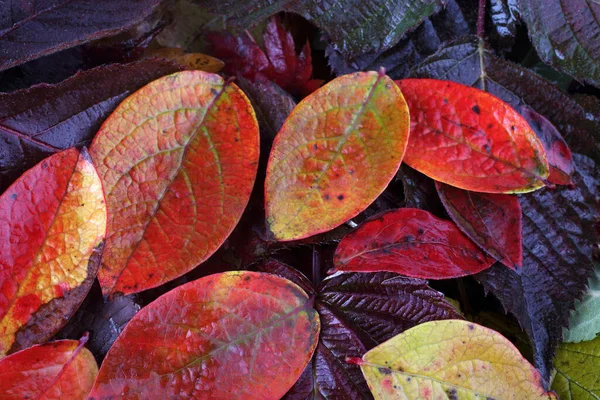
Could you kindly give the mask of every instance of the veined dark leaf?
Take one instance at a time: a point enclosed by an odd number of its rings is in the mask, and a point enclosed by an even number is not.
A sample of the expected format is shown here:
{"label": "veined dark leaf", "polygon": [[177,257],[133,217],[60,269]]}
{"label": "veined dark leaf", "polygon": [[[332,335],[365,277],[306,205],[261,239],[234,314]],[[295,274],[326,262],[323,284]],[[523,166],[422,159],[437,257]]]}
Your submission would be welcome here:
{"label": "veined dark leaf", "polygon": [[253,1],[239,0],[227,0],[216,2],[209,0],[198,0],[214,13],[226,15],[229,23],[239,27],[245,28],[255,24],[280,11],[297,13],[326,32],[339,50],[349,59],[369,51],[384,51],[398,42],[405,32],[414,28],[424,19],[440,9],[447,0],[393,0],[389,1],[371,0],[337,0],[324,4],[318,0],[257,0]]}
{"label": "veined dark leaf", "polygon": [[368,388],[357,366],[344,362],[347,356],[359,357],[367,350],[403,331],[426,321],[463,318],[450,304],[445,301],[442,294],[430,288],[424,280],[408,278],[390,272],[366,273],[348,273],[332,276],[324,280],[315,289],[310,281],[295,269],[285,264],[270,259],[252,267],[259,271],[277,274],[294,282],[315,298],[315,307],[319,313],[321,322],[321,333],[316,352],[301,378],[287,394],[285,399],[313,399],[316,393],[326,399],[338,399],[371,398]]}
{"label": "veined dark leaf", "polygon": [[100,5],[94,0],[49,0],[43,2],[37,1],[24,3],[20,1],[3,2],[0,12],[0,71],[7,69],[33,59],[93,40],[119,33],[139,22],[149,15],[161,4],[163,0],[115,0],[104,2]]}
{"label": "veined dark leaf", "polygon": [[6,94],[0,94],[0,193],[22,173],[46,157],[56,152],[70,147],[89,144],[104,120],[126,96],[152,80],[182,69],[179,65],[164,60],[149,59],[129,64],[116,64],[98,67],[78,74],[60,83],[53,85],[42,84],[28,89]]}

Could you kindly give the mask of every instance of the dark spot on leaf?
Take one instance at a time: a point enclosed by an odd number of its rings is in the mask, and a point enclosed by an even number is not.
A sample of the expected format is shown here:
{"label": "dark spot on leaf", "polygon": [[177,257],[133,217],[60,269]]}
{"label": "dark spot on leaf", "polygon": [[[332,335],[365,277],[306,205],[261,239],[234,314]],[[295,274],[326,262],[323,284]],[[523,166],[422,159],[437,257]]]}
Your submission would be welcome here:
{"label": "dark spot on leaf", "polygon": [[352,175],[353,175],[355,171],[351,169],[350,171],[349,169],[349,174]]}
{"label": "dark spot on leaf", "polygon": [[42,167],[43,169],[47,169],[47,167],[48,167],[46,162],[44,162],[43,164],[42,162]]}
{"label": "dark spot on leaf", "polygon": [[239,142],[239,138],[235,137],[234,140],[235,142]]}
{"label": "dark spot on leaf", "polygon": [[211,94],[216,95],[214,96],[218,95],[218,91],[214,88],[211,88],[210,90]]}
{"label": "dark spot on leaf", "polygon": [[424,229],[420,228],[418,228],[417,232],[419,233],[417,234],[421,234],[420,235],[424,233]]}
{"label": "dark spot on leaf", "polygon": [[488,129],[492,129],[493,127],[493,123],[492,125],[491,123],[487,125],[487,127]]}
{"label": "dark spot on leaf", "polygon": [[313,144],[313,149],[315,150],[319,149],[318,148],[317,144]]}
{"label": "dark spot on leaf", "polygon": [[444,104],[448,104],[448,102],[449,102],[447,98],[444,98],[443,100]]}
{"label": "dark spot on leaf", "polygon": [[415,240],[415,236],[411,235],[406,235],[404,238],[405,241],[409,243],[411,243]]}
{"label": "dark spot on leaf", "polygon": [[490,154],[491,152],[491,148],[488,144],[485,144],[484,143],[483,148],[486,152],[486,153]]}
{"label": "dark spot on leaf", "polygon": [[407,377],[406,380],[407,382],[411,382],[411,377]]}
{"label": "dark spot on leaf", "polygon": [[324,197],[325,200],[329,200],[330,199],[330,195],[329,194],[325,194]]}
{"label": "dark spot on leaf", "polygon": [[515,126],[513,124],[511,127],[512,132],[513,131],[515,130]]}
{"label": "dark spot on leaf", "polygon": [[18,195],[15,193],[14,192],[11,196],[12,199],[15,200],[17,199]]}
{"label": "dark spot on leaf", "polygon": [[337,199],[341,201],[344,199],[344,195],[341,194],[337,196]]}
{"label": "dark spot on leaf", "polygon": [[383,374],[388,375],[392,373],[392,370],[389,368],[382,367],[378,368],[379,372]]}
{"label": "dark spot on leaf", "polygon": [[477,105],[476,105],[472,107],[472,111],[476,114],[479,115],[481,111],[479,106]]}
{"label": "dark spot on leaf", "polygon": [[468,326],[469,330],[474,330],[474,325],[473,324],[469,324]]}
{"label": "dark spot on leaf", "polygon": [[455,388],[450,388],[452,389],[448,389],[446,392],[447,395],[449,400],[458,400],[457,392]]}
{"label": "dark spot on leaf", "polygon": [[249,275],[247,275],[244,277],[244,281],[249,281],[251,279]]}

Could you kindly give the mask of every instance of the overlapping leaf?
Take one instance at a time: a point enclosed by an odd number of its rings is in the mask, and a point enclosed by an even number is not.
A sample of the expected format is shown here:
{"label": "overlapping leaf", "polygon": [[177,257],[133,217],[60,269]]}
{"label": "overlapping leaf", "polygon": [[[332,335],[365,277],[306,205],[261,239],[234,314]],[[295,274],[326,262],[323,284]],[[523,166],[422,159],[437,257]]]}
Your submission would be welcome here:
{"label": "overlapping leaf", "polygon": [[549,172],[548,165],[542,144],[524,119],[508,105],[497,98],[482,91],[448,81],[416,79],[396,81],[405,96],[411,112],[411,135],[404,162],[433,179],[464,189],[492,193],[516,193],[532,191],[543,186]]}
{"label": "overlapping leaf", "polygon": [[297,13],[315,24],[327,34],[346,58],[353,58],[363,53],[374,51],[384,51],[398,42],[405,32],[414,28],[424,19],[440,9],[447,2],[443,0],[432,0],[412,1],[395,0],[384,2],[376,0],[338,0],[331,2],[324,8],[320,1],[313,0],[291,1],[262,0],[250,2],[242,0],[227,0],[217,3],[207,0],[199,1],[214,12],[228,17],[228,23],[245,28],[281,11]]}
{"label": "overlapping leaf", "polygon": [[181,70],[182,66],[162,60],[150,59],[128,64],[116,64],[98,67],[78,74],[58,84],[52,85],[39,85],[28,89],[6,94],[0,94],[0,193],[7,188],[18,176],[44,158],[54,153],[71,147],[89,144],[103,121],[127,95],[149,82],[162,76]]}
{"label": "overlapping leaf", "polygon": [[563,334],[563,340],[566,342],[577,342],[591,340],[595,339],[600,333],[600,266],[596,265],[594,274],[589,280],[589,284],[587,289],[581,300],[576,303],[570,319],[568,329],[564,329]]}
{"label": "overlapping leaf", "polygon": [[600,379],[598,372],[600,369],[600,337],[593,340],[577,343],[564,343],[559,345],[554,363],[556,371],[552,385],[552,389],[556,391],[562,400],[597,400],[600,396]]}
{"label": "overlapping leaf", "polygon": [[509,195],[471,192],[436,182],[437,191],[449,215],[461,230],[482,249],[487,253],[510,268],[514,269],[522,267],[522,253],[521,208],[517,196]]}
{"label": "overlapping leaf", "polygon": [[466,321],[451,320],[428,322],[412,328],[369,351],[359,360],[354,361],[359,364],[376,399],[403,399],[418,400],[473,398],[558,399],[553,392],[546,392],[539,372],[523,358],[514,345],[495,331]]}
{"label": "overlapping leaf", "polygon": [[600,4],[595,0],[519,0],[519,11],[522,18],[526,22],[531,40],[542,60],[570,74],[579,80],[589,82],[600,87],[600,44],[598,40],[600,33]]}
{"label": "overlapping leaf", "polygon": [[267,168],[265,191],[266,215],[271,231],[278,240],[300,239],[332,229],[361,212],[380,195],[399,168],[407,143],[409,131],[408,109],[402,95],[396,85],[383,73],[367,72],[344,76],[334,80],[298,104],[286,121],[275,139]]}
{"label": "overlapping leaf", "polygon": [[315,305],[321,320],[321,330],[319,343],[315,354],[299,380],[287,394],[285,399],[306,399],[316,395],[329,399],[370,398],[368,388],[357,366],[344,362],[347,356],[360,356],[369,349],[399,333],[423,322],[442,319],[461,318],[460,314],[444,299],[443,295],[427,286],[426,281],[403,277],[394,273],[384,272],[362,274],[354,273],[341,274],[324,280],[316,287],[294,268],[274,260],[267,260],[254,266],[256,270],[277,274],[291,280],[300,286],[310,295],[315,297]]}
{"label": "overlapping leaf", "polygon": [[98,367],[91,352],[84,347],[88,337],[84,337],[80,341],[70,340],[57,341],[32,347],[9,356],[0,361],[0,398],[10,400],[33,399],[56,400],[66,399],[75,400],[86,400],[98,373]]}
{"label": "overlapping leaf", "polygon": [[11,2],[2,7],[0,18],[0,71],[36,58],[70,47],[96,39],[116,34],[128,28],[141,21],[150,14],[161,4],[163,0],[141,0],[133,2],[125,0],[109,1],[100,8],[95,0],[77,0],[71,1],[51,0],[43,2],[30,2],[26,4],[19,2]]}
{"label": "overlapping leaf", "polygon": [[236,225],[248,201],[257,170],[259,141],[257,121],[248,100],[238,87],[213,74],[197,71],[187,71],[161,78],[149,84],[122,102],[102,126],[92,144],[90,153],[96,164],[106,192],[109,221],[106,245],[99,277],[105,295],[121,292],[127,294],[154,287],[180,276],[208,258],[224,241]]}
{"label": "overlapping leaf", "polygon": [[453,278],[477,273],[491,266],[494,261],[484,253],[450,221],[442,220],[423,210],[407,208],[403,208],[386,212],[372,217],[341,240],[334,255],[335,271],[356,272],[390,271],[417,278],[440,279]]}
{"label": "overlapping leaf", "polygon": [[294,384],[310,359],[317,344],[319,331],[319,318],[308,295],[301,288],[289,281],[275,275],[250,272],[229,272],[209,276],[176,288],[140,311],[130,322],[112,347],[104,361],[90,399],[102,399],[116,396],[164,398],[179,397],[204,398],[225,398],[243,396],[268,399],[278,399]]}
{"label": "overlapping leaf", "polygon": [[86,150],[70,149],[50,157],[27,172],[0,197],[0,287],[3,295],[0,299],[0,357],[20,349],[46,340],[62,327],[75,311],[89,290],[97,272],[102,241],[106,232],[107,212],[100,180]]}

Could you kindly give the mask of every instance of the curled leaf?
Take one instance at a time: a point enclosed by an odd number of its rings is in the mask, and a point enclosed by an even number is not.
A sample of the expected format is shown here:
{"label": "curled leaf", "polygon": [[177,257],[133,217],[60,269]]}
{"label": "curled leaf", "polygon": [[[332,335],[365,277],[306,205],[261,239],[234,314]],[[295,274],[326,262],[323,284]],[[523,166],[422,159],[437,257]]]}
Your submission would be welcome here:
{"label": "curled leaf", "polygon": [[557,399],[555,394],[544,389],[539,372],[523,358],[513,344],[497,332],[476,324],[461,320],[430,321],[410,329],[381,344],[368,352],[359,360],[354,360],[359,364],[376,399],[406,399],[410,400],[459,399],[483,398],[488,399]]}
{"label": "curled leaf", "polygon": [[399,168],[407,143],[409,131],[408,109],[401,92],[384,73],[366,72],[339,77],[300,102],[288,118],[275,139],[267,168],[265,189],[266,217],[275,238],[283,241],[303,238],[333,229],[367,208],[384,190]]}
{"label": "curled leaf", "polygon": [[101,251],[101,244],[106,232],[107,212],[101,182],[86,150],[69,149],[49,157],[28,171],[0,196],[0,286],[2,294],[0,298],[0,357],[23,347],[47,340],[65,324],[85,297],[96,275]]}
{"label": "curled leaf", "polygon": [[33,399],[56,400],[66,399],[75,400],[86,400],[89,393],[98,374],[98,367],[91,352],[84,347],[88,337],[84,337],[80,341],[70,340],[63,340],[35,346],[11,355],[0,361],[0,398],[10,400]]}
{"label": "curled leaf", "polygon": [[286,279],[274,275],[251,272],[226,272],[205,277],[172,290],[141,310],[129,323],[106,356],[89,399],[106,399],[125,395],[130,398],[223,398],[242,397],[268,399],[279,399],[296,381],[311,358],[317,344],[320,326],[318,314],[312,307],[313,302],[301,288]]}
{"label": "curled leaf", "polygon": [[352,272],[365,272],[388,271],[412,277],[431,279],[440,279],[453,278],[477,273],[493,265],[493,260],[485,254],[451,222],[440,219],[423,210],[403,208],[382,213],[367,220],[354,231],[344,237],[337,247],[334,258],[335,267],[333,271]]}
{"label": "curled leaf", "polygon": [[408,165],[436,180],[467,190],[494,193],[519,193],[532,191],[544,186],[549,170],[542,143],[524,119],[506,103],[483,91],[452,82],[428,79],[405,79],[396,82],[406,98],[411,114],[411,139],[408,144],[405,161]]}
{"label": "curled leaf", "polygon": [[99,277],[105,295],[121,292],[127,294],[154,287],[180,276],[208,258],[223,242],[235,227],[248,201],[256,174],[259,149],[258,125],[249,101],[239,88],[216,75],[199,71],[186,71],[161,78],[144,87],[121,103],[102,126],[91,146],[90,153],[96,164],[106,192],[109,221],[106,245]]}

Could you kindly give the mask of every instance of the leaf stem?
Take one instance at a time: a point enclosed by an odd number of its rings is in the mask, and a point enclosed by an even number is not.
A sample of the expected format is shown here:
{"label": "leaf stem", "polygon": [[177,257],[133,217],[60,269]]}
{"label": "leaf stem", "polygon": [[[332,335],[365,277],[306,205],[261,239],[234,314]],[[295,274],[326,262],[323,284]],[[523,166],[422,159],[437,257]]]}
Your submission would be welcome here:
{"label": "leaf stem", "polygon": [[321,281],[321,265],[319,252],[316,245],[312,245],[312,279],[314,286],[318,285]]}
{"label": "leaf stem", "polygon": [[477,27],[477,36],[481,39],[483,39],[485,31],[485,18],[486,4],[487,0],[479,0],[478,14]]}

